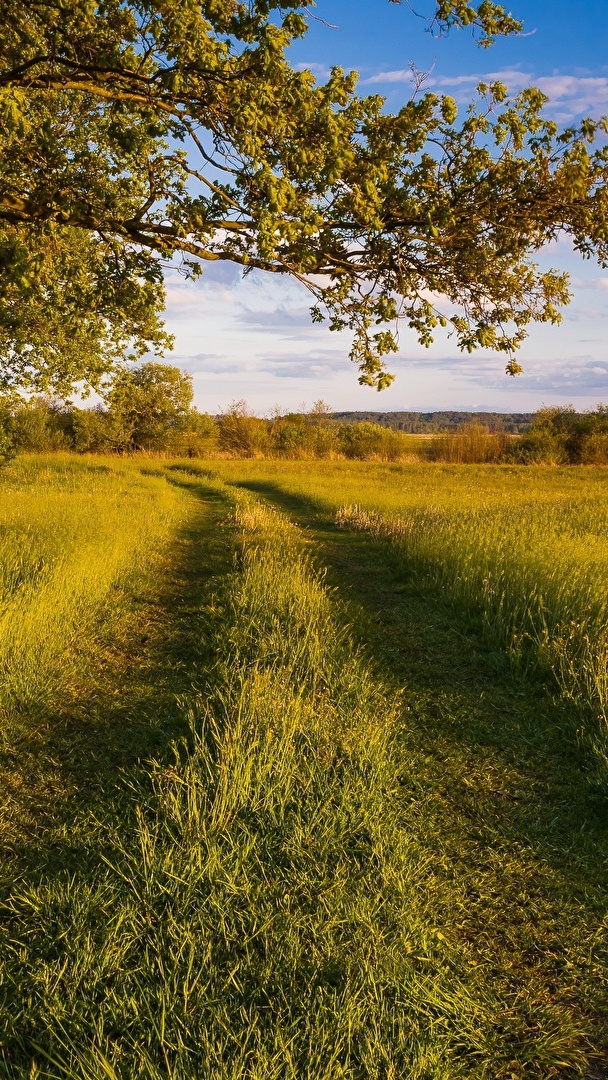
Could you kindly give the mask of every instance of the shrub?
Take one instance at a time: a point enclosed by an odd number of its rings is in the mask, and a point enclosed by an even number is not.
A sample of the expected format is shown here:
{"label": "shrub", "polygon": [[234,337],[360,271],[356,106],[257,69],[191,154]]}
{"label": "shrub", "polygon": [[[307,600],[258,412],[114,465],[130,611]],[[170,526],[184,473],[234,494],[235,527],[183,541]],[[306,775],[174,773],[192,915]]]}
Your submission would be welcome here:
{"label": "shrub", "polygon": [[339,431],[338,441],[340,449],[347,458],[370,460],[368,459],[395,460],[405,451],[405,441],[403,435],[399,433],[370,422],[341,425]]}
{"label": "shrub", "polygon": [[218,436],[220,449],[236,457],[251,457],[260,456],[269,445],[269,435],[267,423],[249,412],[245,401],[240,400],[233,403],[227,411],[218,417]]}
{"label": "shrub", "polygon": [[64,425],[60,410],[44,398],[37,398],[23,404],[13,412],[10,424],[12,441],[15,449],[36,452],[42,452],[52,450],[67,449],[70,445],[69,439],[63,429]]}
{"label": "shrub", "polygon": [[608,408],[599,404],[595,410],[580,414],[571,406],[540,409],[529,431],[519,439],[515,457],[523,463],[556,465],[585,463],[590,464],[604,464],[608,462]]}
{"label": "shrub", "polygon": [[294,413],[275,418],[269,425],[269,440],[272,451],[282,457],[293,458],[322,458],[330,456],[337,448],[337,430],[335,425],[328,423],[325,418],[314,413]]}
{"label": "shrub", "polygon": [[117,451],[125,448],[125,442],[124,433],[116,419],[110,412],[103,410],[100,406],[92,409],[71,409],[71,440],[72,448],[78,452],[85,453],[107,453]]}
{"label": "shrub", "polygon": [[590,433],[583,438],[581,442],[580,453],[580,462],[583,464],[604,465],[608,464],[608,432],[596,431]]}
{"label": "shrub", "polygon": [[167,453],[173,456],[193,458],[205,456],[218,447],[218,429],[212,417],[207,414],[201,414],[192,409],[188,417],[167,432],[163,448]]}

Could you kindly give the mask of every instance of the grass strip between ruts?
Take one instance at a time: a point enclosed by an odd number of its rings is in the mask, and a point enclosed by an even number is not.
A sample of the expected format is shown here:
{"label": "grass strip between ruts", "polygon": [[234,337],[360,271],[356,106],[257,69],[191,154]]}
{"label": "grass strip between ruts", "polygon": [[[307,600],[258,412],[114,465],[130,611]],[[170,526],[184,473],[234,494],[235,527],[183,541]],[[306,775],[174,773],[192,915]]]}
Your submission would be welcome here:
{"label": "grass strip between ruts", "polygon": [[575,1015],[538,1004],[532,1039],[524,1009],[496,998],[494,986],[426,906],[430,853],[404,825],[402,809],[411,797],[397,747],[405,713],[391,687],[384,687],[354,648],[340,611],[308,555],[305,539],[282,515],[246,497],[240,497],[229,523],[238,557],[235,572],[226,579],[216,643],[217,662],[206,691],[184,701],[191,735],[176,750],[174,759],[130,772],[131,812],[119,821],[110,815],[90,823],[102,856],[96,871],[85,879],[74,875],[15,889],[7,907],[11,916],[9,985],[16,1040],[2,1070],[7,1077],[259,1080],[366,1078],[448,1080],[458,1077],[544,1077],[582,1068],[586,1057],[585,1027]]}

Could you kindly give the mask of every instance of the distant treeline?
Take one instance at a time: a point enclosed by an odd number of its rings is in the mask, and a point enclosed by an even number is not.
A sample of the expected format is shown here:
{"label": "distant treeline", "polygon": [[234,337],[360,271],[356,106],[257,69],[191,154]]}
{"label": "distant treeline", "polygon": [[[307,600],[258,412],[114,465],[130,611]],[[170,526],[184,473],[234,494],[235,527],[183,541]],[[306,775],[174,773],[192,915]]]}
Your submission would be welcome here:
{"label": "distant treeline", "polygon": [[418,412],[411,411],[389,412],[335,412],[331,414],[335,420],[346,423],[369,422],[394,430],[414,434],[430,434],[451,432],[473,423],[483,425],[489,432],[504,432],[510,434],[521,434],[528,430],[534,421],[535,413],[512,413],[448,411]]}
{"label": "distant treeline", "polygon": [[[577,413],[572,407],[549,408],[530,415],[526,431],[513,434],[508,425],[523,421],[524,414],[511,414],[501,430],[482,422],[482,414],[458,413],[408,414],[334,413],[320,400],[310,410],[261,418],[251,413],[243,401],[236,402],[222,414],[214,417],[192,408],[192,379],[176,368],[150,362],[118,374],[98,405],[89,409],[43,396],[26,400],[8,395],[0,398],[0,461],[23,451],[39,452],[62,450],[84,453],[145,453],[184,457],[269,457],[295,459],[334,458],[386,461],[440,461],[456,463],[608,464],[608,407],[602,405],[586,413]],[[361,417],[370,416],[447,416],[455,427],[434,434],[409,432]],[[467,417],[467,423],[456,424],[456,418]]]}

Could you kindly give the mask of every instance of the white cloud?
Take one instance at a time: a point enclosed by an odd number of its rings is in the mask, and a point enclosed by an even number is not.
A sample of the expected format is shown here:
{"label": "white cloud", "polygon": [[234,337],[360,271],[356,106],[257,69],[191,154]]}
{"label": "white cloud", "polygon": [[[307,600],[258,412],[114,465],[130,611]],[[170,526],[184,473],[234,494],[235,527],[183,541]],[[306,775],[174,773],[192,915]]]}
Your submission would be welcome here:
{"label": "white cloud", "polygon": [[[549,360],[524,360],[524,374],[513,380],[482,377],[481,370],[471,370],[465,374],[466,381],[495,389],[510,390],[523,393],[532,391],[550,393],[562,397],[569,395],[576,397],[582,394],[598,393],[606,395],[608,388],[608,363],[587,355]],[[505,385],[509,381],[511,386]]]}
{"label": "white cloud", "polygon": [[240,373],[244,376],[270,375],[274,378],[285,379],[308,380],[322,375],[331,376],[340,371],[348,370],[351,366],[343,350],[338,349],[320,348],[304,352],[287,351],[256,353],[238,359],[227,354],[215,353],[200,353],[190,356],[183,356],[174,358],[179,366],[196,376],[201,374],[227,376]]}
{"label": "white cloud", "polygon": [[[598,116],[608,111],[608,77],[565,73],[559,73],[548,76],[536,75],[515,69],[507,69],[498,71],[471,73],[451,76],[431,75],[424,81],[423,89],[452,91],[457,98],[467,99],[479,83],[504,82],[511,93],[516,93],[528,86],[536,86],[549,97],[558,120],[568,122],[583,114]],[[362,81],[364,85],[376,85],[413,84],[414,77],[410,68],[380,71]]]}
{"label": "white cloud", "polygon": [[326,81],[331,76],[331,69],[322,64],[313,62],[300,62],[295,65],[295,70],[300,72],[309,71],[314,75],[317,82]]}
{"label": "white cloud", "polygon": [[[481,82],[505,82],[511,89],[519,89],[531,82],[531,76],[516,69],[507,69],[486,73],[479,73],[463,74],[456,76],[437,76],[430,74],[424,81],[424,88],[443,88],[474,87]],[[384,83],[414,83],[415,77],[411,68],[382,71],[362,81],[368,85]]]}
{"label": "white cloud", "polygon": [[284,334],[285,330],[292,330],[296,328],[307,331],[311,325],[310,308],[288,307],[283,304],[279,304],[270,310],[259,310],[242,306],[241,310],[237,317],[238,323],[250,330],[263,330],[267,332]]}
{"label": "white cloud", "polygon": [[599,96],[604,97],[608,88],[608,79],[604,77],[595,77],[564,75],[552,75],[538,78],[537,83],[547,95],[555,99],[562,98],[570,98],[575,96],[588,95],[595,99]]}
{"label": "white cloud", "polygon": [[531,83],[531,76],[526,73],[513,69],[509,69],[480,74],[464,75],[452,77],[446,76],[430,80],[434,86],[442,88],[454,88],[463,86],[476,87],[480,82],[489,83],[500,82],[506,84],[511,91],[518,91]]}
{"label": "white cloud", "polygon": [[361,81],[361,85],[371,85],[385,83],[413,83],[414,79],[411,69],[399,69],[395,70],[383,71]]}

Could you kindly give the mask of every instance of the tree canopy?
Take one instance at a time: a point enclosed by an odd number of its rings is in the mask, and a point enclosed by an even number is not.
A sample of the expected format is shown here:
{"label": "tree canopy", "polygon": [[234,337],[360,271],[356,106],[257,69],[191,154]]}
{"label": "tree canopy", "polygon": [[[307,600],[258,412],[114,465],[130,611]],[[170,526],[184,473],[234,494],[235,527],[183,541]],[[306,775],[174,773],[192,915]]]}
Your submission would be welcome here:
{"label": "tree canopy", "polygon": [[166,431],[189,421],[193,398],[192,377],[175,367],[149,362],[134,370],[121,370],[116,376],[109,391],[106,395],[106,400],[124,435],[124,440],[130,449],[138,449],[154,446],[156,441],[162,437]]}
{"label": "tree canopy", "polygon": [[[306,33],[309,5],[289,0],[5,0],[0,31],[0,377],[5,385],[66,393],[78,382],[95,387],[117,361],[171,345],[163,327],[163,265],[170,263],[195,276],[206,263],[223,260],[304,281],[313,295],[312,317],[353,332],[352,357],[360,367],[360,381],[382,388],[390,382],[383,358],[397,348],[396,327],[401,319],[428,345],[438,324],[450,326],[461,349],[488,347],[506,353],[508,371],[517,372],[516,351],[531,320],[559,321],[559,306],[569,301],[567,275],[539,271],[532,256],[548,241],[566,232],[581,253],[608,262],[608,152],[596,135],[607,126],[588,120],[562,131],[542,112],[547,100],[538,89],[526,89],[511,101],[501,83],[484,86],[461,118],[453,98],[420,91],[395,114],[386,113],[382,97],[356,95],[356,75],[335,67],[324,86],[288,62],[289,44]],[[520,24],[490,0],[434,0],[429,23],[437,33],[469,25],[485,46],[498,34],[519,32]],[[451,315],[437,308],[437,296],[453,306]]]}

